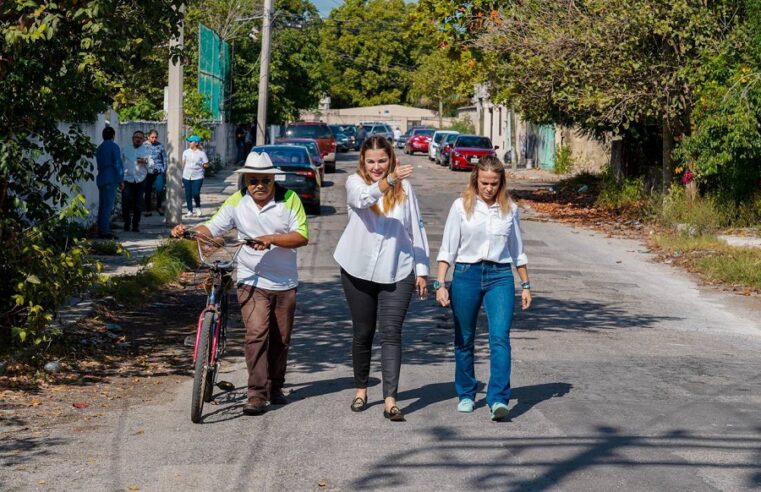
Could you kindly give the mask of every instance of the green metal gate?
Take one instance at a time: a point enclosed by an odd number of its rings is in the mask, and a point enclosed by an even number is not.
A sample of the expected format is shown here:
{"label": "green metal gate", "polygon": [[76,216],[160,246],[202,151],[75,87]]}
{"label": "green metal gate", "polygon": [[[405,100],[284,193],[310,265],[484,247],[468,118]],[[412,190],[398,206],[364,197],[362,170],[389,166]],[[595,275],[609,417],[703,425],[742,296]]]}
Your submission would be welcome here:
{"label": "green metal gate", "polygon": [[541,168],[547,170],[554,170],[555,164],[555,129],[554,125],[541,125],[538,130],[538,160]]}
{"label": "green metal gate", "polygon": [[230,66],[231,52],[229,44],[223,40],[212,30],[202,24],[199,24],[198,90],[203,96],[212,114],[212,121],[222,121],[226,107],[226,97],[230,79]]}

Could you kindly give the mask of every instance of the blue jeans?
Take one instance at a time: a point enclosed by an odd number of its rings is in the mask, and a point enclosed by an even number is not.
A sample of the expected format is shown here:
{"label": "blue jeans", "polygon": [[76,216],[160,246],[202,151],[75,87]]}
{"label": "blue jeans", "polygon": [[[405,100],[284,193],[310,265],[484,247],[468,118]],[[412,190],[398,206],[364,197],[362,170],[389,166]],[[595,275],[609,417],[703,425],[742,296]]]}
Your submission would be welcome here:
{"label": "blue jeans", "polygon": [[166,182],[165,177],[165,173],[160,173],[156,176],[154,184],[154,188],[156,192],[157,202],[157,209],[161,210],[164,199],[165,191],[165,184]]}
{"label": "blue jeans", "polygon": [[187,210],[192,213],[193,209],[193,201],[195,201],[196,208],[201,206],[200,197],[200,192],[204,179],[189,180],[183,178],[183,182],[186,202]]}
{"label": "blue jeans", "polygon": [[485,308],[488,321],[490,356],[490,377],[487,389],[486,401],[489,406],[498,403],[507,403],[510,397],[511,349],[509,335],[513,315],[515,290],[511,264],[499,264],[491,262],[481,262],[473,264],[456,263],[450,291],[451,302],[455,324],[455,388],[460,399],[468,398],[475,400],[478,382],[475,376],[474,365],[474,343],[477,320],[481,305]]}
{"label": "blue jeans", "polygon": [[117,183],[98,186],[99,192],[98,215],[97,219],[98,231],[99,235],[107,235],[112,233],[110,223],[110,218],[113,212],[117,188],[119,187]]}

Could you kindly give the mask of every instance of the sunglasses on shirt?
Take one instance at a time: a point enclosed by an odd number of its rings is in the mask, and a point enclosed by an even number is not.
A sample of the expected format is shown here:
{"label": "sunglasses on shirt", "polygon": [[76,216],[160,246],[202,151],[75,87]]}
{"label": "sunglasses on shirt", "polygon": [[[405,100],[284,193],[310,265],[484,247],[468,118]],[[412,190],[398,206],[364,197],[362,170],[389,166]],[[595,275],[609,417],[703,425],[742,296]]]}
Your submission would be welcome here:
{"label": "sunglasses on shirt", "polygon": [[265,186],[271,185],[270,184],[274,181],[270,178],[250,178],[248,181],[248,185],[251,186],[256,186],[260,184],[260,183]]}

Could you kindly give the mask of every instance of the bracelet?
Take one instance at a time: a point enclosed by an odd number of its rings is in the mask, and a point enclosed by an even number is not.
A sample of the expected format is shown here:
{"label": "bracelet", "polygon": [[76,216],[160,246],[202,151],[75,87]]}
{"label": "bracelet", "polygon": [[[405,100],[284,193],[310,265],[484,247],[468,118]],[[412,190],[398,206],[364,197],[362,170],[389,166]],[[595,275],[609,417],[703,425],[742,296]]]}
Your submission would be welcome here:
{"label": "bracelet", "polygon": [[531,289],[530,284],[528,281],[526,282],[522,282],[521,285],[522,289],[526,290],[530,290]]}
{"label": "bracelet", "polygon": [[386,179],[389,186],[393,187],[396,181],[392,178],[391,178],[390,174],[386,176]]}

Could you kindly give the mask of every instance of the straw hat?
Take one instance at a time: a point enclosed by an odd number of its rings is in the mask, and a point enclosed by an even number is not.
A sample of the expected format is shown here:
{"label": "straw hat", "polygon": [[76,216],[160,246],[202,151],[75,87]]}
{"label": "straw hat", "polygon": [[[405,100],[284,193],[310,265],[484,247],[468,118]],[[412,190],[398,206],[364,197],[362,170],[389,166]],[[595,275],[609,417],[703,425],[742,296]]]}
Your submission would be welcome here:
{"label": "straw hat", "polygon": [[253,151],[249,153],[249,154],[243,167],[236,170],[233,172],[240,174],[247,174],[251,173],[258,174],[287,174],[274,166],[268,154],[264,152],[260,153]]}

